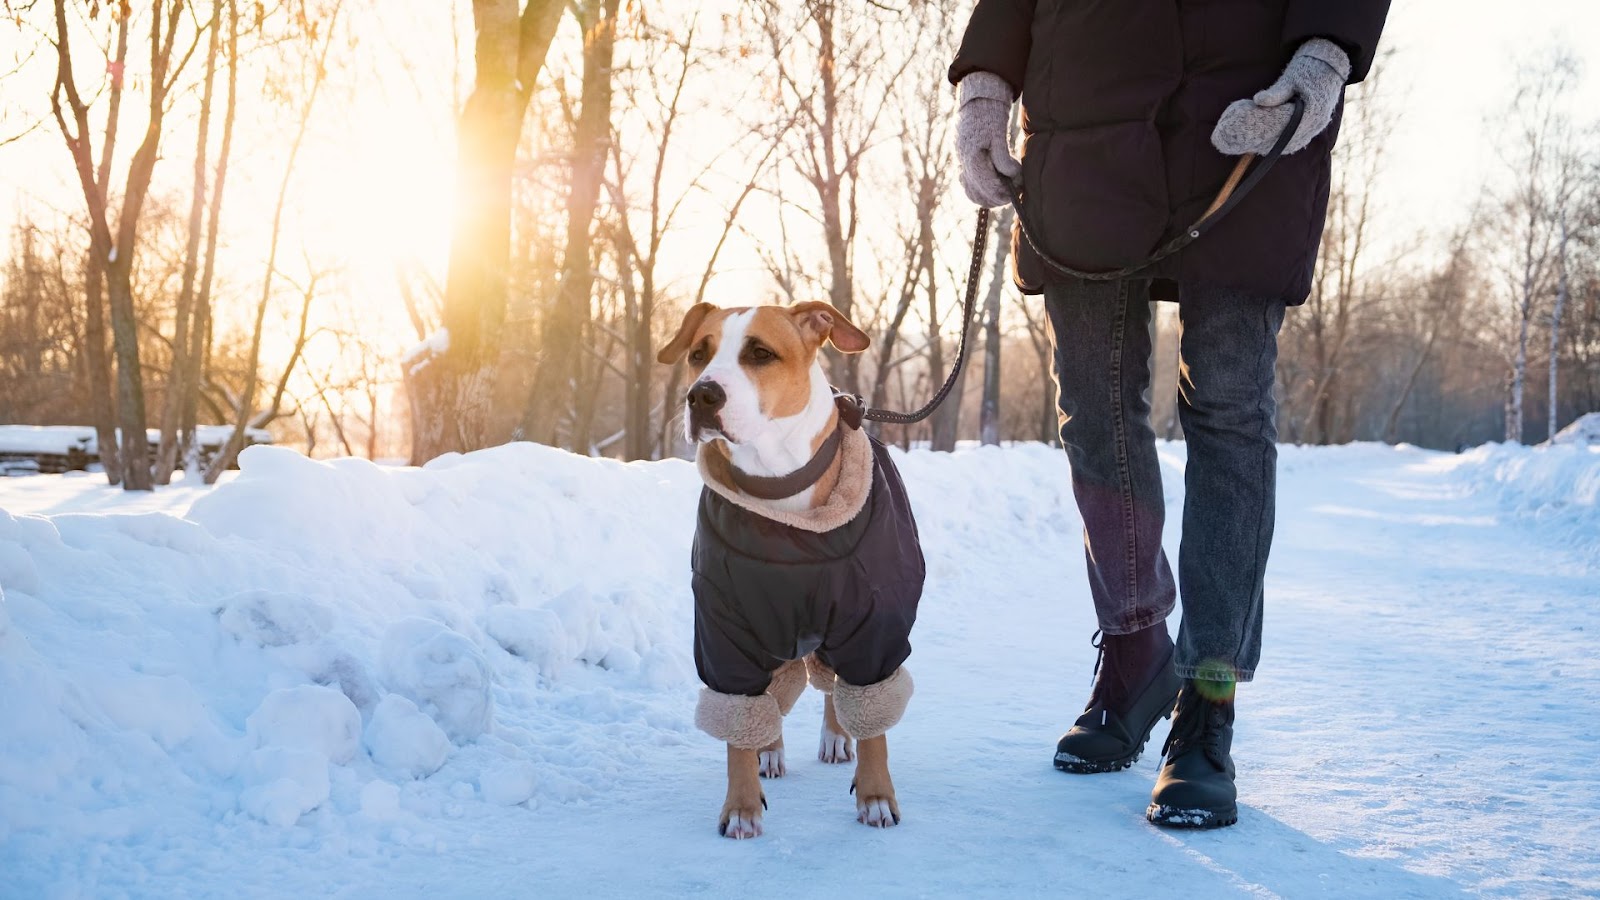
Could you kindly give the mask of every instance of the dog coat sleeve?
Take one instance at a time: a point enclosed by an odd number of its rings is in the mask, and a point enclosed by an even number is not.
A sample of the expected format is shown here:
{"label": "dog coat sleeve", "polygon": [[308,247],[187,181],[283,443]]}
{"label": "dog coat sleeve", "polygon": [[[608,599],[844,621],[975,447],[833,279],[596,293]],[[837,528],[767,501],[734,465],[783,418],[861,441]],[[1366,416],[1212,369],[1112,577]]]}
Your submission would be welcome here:
{"label": "dog coat sleeve", "polygon": [[772,680],[772,672],[784,661],[771,658],[769,668],[762,655],[737,637],[748,633],[748,627],[738,619],[735,607],[724,601],[720,591],[707,579],[697,574],[692,578],[695,601],[694,653],[697,670],[702,683],[715,692],[734,695],[757,696],[766,692]]}

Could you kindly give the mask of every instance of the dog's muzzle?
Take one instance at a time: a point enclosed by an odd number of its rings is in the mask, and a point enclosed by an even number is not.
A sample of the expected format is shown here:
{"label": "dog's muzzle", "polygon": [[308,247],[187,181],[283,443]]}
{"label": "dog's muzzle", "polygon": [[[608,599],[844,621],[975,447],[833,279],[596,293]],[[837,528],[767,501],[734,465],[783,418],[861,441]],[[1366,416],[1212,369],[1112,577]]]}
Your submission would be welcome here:
{"label": "dog's muzzle", "polygon": [[726,393],[722,386],[713,381],[702,380],[693,385],[687,393],[685,402],[688,421],[688,429],[691,440],[698,441],[703,432],[711,432],[723,433],[720,412],[727,402]]}

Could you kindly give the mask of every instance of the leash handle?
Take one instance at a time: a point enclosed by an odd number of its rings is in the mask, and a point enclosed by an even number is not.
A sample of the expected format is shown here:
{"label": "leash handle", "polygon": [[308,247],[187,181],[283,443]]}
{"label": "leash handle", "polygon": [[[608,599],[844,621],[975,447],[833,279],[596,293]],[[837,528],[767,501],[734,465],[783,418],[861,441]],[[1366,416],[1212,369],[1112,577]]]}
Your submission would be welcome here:
{"label": "leash handle", "polygon": [[[1304,100],[1296,95],[1292,101],[1291,118],[1268,153],[1259,159],[1253,154],[1243,154],[1203,216],[1141,263],[1111,271],[1089,272],[1073,268],[1046,253],[1028,225],[1024,216],[1020,180],[1010,183],[1018,230],[1044,263],[1061,274],[1087,281],[1119,280],[1149,268],[1180,251],[1201,237],[1237,205],[1256,187],[1282,156],[1289,142],[1297,132],[1305,114]],[[979,207],[973,254],[967,279],[957,354],[954,364],[944,383],[926,404],[910,413],[869,407],[860,395],[838,395],[836,399],[847,419],[861,419],[892,424],[913,424],[928,418],[946,398],[960,375],[966,359],[966,345],[987,247],[990,209]]]}

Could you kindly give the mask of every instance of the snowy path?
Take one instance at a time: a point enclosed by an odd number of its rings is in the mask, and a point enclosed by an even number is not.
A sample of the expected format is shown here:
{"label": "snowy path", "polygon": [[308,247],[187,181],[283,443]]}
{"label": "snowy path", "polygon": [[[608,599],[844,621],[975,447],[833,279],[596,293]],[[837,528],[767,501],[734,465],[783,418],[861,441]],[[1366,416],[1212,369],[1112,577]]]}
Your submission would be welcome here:
{"label": "snowy path", "polygon": [[[0,515],[0,721],[23,723],[18,747],[0,746],[0,896],[74,895],[621,896],[1033,896],[1567,896],[1600,893],[1600,532],[1594,528],[1600,451],[1481,450],[1463,457],[1360,445],[1283,451],[1278,536],[1268,580],[1267,645],[1258,682],[1241,688],[1237,753],[1243,809],[1239,826],[1212,834],[1162,833],[1142,821],[1164,723],[1148,756],[1126,773],[1074,778],[1050,768],[1052,743],[1086,696],[1093,626],[1063,458],[1042,447],[903,457],[929,560],[929,585],[913,640],[918,695],[890,742],[905,824],[882,833],[855,824],[847,771],[814,761],[819,698],[809,692],[787,723],[790,777],[768,785],[767,836],[739,844],[714,836],[723,782],[721,748],[693,730],[685,568],[695,482],[683,463],[622,467],[521,447],[409,474],[292,461],[280,451],[252,452],[238,481],[196,504],[188,523],[157,516],[54,518],[61,546]],[[482,647],[495,682],[493,732],[456,747],[437,774],[411,783],[360,754],[332,771],[328,800],[284,828],[240,811],[247,717],[270,689],[314,680],[332,646],[374,671],[386,628],[405,614],[441,619]],[[308,597],[331,618],[318,647],[248,645],[218,631],[217,596],[262,586]],[[539,629],[495,626],[506,604],[555,609],[563,636],[514,656],[500,646],[539,641]],[[1175,552],[1182,445],[1167,446],[1170,551]],[[1509,466],[1551,475],[1544,498],[1502,483]],[[502,778],[532,768],[531,800],[505,808]],[[361,796],[374,779],[401,784],[399,809]],[[62,697],[70,727],[26,697]],[[484,530],[456,546],[447,537],[470,519]],[[172,711],[132,713],[115,706],[144,703]],[[0,508],[18,509],[0,481]]]}

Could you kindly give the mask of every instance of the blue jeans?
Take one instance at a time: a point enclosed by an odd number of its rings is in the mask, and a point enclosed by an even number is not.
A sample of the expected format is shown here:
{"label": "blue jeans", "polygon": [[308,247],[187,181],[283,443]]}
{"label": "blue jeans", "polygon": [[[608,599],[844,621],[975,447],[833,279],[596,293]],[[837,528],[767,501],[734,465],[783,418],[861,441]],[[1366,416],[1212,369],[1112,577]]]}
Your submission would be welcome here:
{"label": "blue jeans", "polygon": [[1164,496],[1148,397],[1151,375],[1149,281],[1090,282],[1061,280],[1046,284],[1044,298],[1053,333],[1061,437],[1069,458],[1074,492],[1082,517],[1090,587],[1102,631],[1122,635],[1166,620],[1180,594],[1184,607],[1175,660],[1180,677],[1250,681],[1259,659],[1262,633],[1263,581],[1274,525],[1276,443],[1274,384],[1277,338],[1287,306],[1281,298],[1250,296],[1236,291],[1184,286],[1178,299],[1181,324],[1178,411],[1188,450],[1177,584],[1162,544]]}

